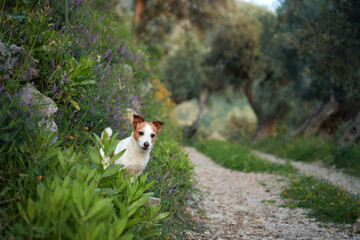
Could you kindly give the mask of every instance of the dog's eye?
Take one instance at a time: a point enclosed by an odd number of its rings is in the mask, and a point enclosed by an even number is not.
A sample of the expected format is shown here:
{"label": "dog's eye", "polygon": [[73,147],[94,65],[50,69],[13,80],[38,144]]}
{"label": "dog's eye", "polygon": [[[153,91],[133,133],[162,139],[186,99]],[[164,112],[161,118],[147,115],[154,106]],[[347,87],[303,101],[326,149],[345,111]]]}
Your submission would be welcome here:
{"label": "dog's eye", "polygon": [[151,134],[151,138],[154,138],[155,136],[155,134]]}
{"label": "dog's eye", "polygon": [[139,135],[142,136],[145,134],[141,131],[139,131]]}

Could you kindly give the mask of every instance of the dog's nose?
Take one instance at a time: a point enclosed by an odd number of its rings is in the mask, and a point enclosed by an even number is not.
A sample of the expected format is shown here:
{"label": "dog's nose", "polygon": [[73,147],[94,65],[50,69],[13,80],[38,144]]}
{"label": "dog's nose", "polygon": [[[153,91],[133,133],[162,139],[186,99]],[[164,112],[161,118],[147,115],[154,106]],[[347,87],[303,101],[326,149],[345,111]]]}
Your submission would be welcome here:
{"label": "dog's nose", "polygon": [[147,142],[144,143],[144,148],[148,148],[150,144]]}

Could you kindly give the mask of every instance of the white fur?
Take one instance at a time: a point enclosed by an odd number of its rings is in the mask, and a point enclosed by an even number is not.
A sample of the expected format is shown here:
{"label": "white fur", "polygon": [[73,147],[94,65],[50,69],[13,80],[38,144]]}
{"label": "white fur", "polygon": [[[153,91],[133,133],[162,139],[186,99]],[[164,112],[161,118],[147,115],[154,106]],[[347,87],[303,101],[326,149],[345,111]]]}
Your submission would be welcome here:
{"label": "white fur", "polygon": [[[125,169],[128,174],[139,176],[145,168],[148,162],[150,157],[150,153],[153,147],[152,139],[150,134],[157,134],[153,130],[149,124],[146,124],[144,128],[140,130],[145,134],[143,136],[139,137],[138,141],[133,137],[133,133],[128,137],[122,140],[118,143],[113,155],[119,154],[122,150],[127,149],[122,156],[113,163],[118,164],[123,164]],[[100,153],[103,158],[103,163],[105,169],[110,165],[109,163],[110,159],[109,157],[104,158],[105,156],[103,149],[101,147]],[[107,127],[104,131],[108,131],[108,135],[110,138],[109,129],[112,135],[112,129]],[[146,150],[144,147],[144,145],[146,142],[150,144]]]}

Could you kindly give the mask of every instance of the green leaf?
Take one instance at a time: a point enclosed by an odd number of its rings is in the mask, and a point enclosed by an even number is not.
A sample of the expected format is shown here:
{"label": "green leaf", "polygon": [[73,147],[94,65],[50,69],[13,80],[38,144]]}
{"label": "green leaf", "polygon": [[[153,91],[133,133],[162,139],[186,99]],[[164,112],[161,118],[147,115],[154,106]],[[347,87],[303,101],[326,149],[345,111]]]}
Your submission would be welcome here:
{"label": "green leaf", "polygon": [[101,194],[106,194],[110,196],[112,196],[118,194],[118,192],[117,192],[111,188],[101,188],[100,190]]}
{"label": "green leaf", "polygon": [[134,237],[135,236],[131,233],[126,233],[125,235],[121,236],[121,238],[119,239],[124,240],[132,240]]}
{"label": "green leaf", "polygon": [[82,67],[81,64],[78,68],[73,71],[70,76],[73,78],[76,78],[80,76],[85,76],[90,72],[92,68],[90,67]]}
{"label": "green leaf", "polygon": [[73,82],[69,85],[73,86],[86,85],[94,84],[97,82],[94,80],[87,80],[85,81],[77,82]]}
{"label": "green leaf", "polygon": [[8,56],[11,56],[10,49],[7,42],[5,41],[4,40],[4,45],[5,45]]}
{"label": "green leaf", "polygon": [[103,146],[103,141],[102,143],[101,138],[94,133],[93,132],[93,137],[94,135],[96,142],[100,145],[98,146]]}
{"label": "green leaf", "polygon": [[107,199],[102,199],[95,203],[95,204],[90,210],[88,214],[86,215],[85,220],[89,219],[89,218],[93,217],[101,212],[106,210],[111,203],[112,200],[109,198],[105,198]]}
{"label": "green leaf", "polygon": [[76,108],[74,109],[80,110],[80,108],[77,102],[73,101],[74,100],[69,100],[71,104]]}
{"label": "green leaf", "polygon": [[26,14],[24,13],[20,14],[8,14],[8,16],[10,16],[12,18],[16,19],[20,22],[26,18]]}
{"label": "green leaf", "polygon": [[118,173],[119,171],[124,165],[120,164],[113,164],[115,165],[110,165],[109,167],[105,169],[103,174],[102,175],[103,178],[111,176]]}
{"label": "green leaf", "polygon": [[21,202],[17,202],[17,206],[20,214],[25,221],[29,224],[30,224],[30,221],[27,215],[26,211],[25,211],[20,203]]}
{"label": "green leaf", "polygon": [[138,208],[144,205],[151,196],[153,196],[154,193],[152,192],[148,193],[144,193],[142,197],[131,204],[128,209],[128,217],[132,216]]}
{"label": "green leaf", "polygon": [[147,230],[140,236],[144,239],[148,239],[148,238],[156,236],[160,234],[161,232],[160,230],[154,229],[152,230]]}
{"label": "green leaf", "polygon": [[62,169],[64,170],[65,168],[65,164],[63,156],[63,154],[59,148],[58,151],[58,160]]}
{"label": "green leaf", "polygon": [[128,219],[127,218],[123,218],[121,219],[114,224],[115,226],[115,238],[117,238],[122,234],[125,229],[126,225]]}
{"label": "green leaf", "polygon": [[126,149],[123,150],[117,154],[115,155],[110,159],[109,163],[111,163],[117,160],[125,153]]}
{"label": "green leaf", "polygon": [[167,217],[170,213],[171,212],[164,212],[166,213],[162,213],[157,216],[154,220],[154,221],[158,221],[162,219]]}
{"label": "green leaf", "polygon": [[96,165],[100,165],[102,160],[101,156],[99,151],[94,148],[90,146],[89,147],[89,154],[90,158]]}

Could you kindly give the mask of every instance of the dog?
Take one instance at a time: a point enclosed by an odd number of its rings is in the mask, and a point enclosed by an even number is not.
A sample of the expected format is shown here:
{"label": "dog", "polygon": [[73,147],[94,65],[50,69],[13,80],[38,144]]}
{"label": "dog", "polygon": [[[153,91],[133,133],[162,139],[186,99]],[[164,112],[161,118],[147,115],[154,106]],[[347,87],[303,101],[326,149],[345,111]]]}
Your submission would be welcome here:
{"label": "dog", "polygon": [[[100,149],[100,153],[103,159],[104,168],[110,166],[109,162],[112,156],[117,154],[126,149],[123,155],[118,159],[114,161],[114,164],[122,164],[126,170],[126,174],[139,176],[143,171],[147,165],[150,157],[150,153],[153,147],[154,143],[157,138],[158,133],[161,131],[162,127],[165,123],[161,121],[147,122],[139,115],[133,115],[133,122],[132,124],[134,129],[130,136],[124,139],[119,141],[116,148],[114,152],[110,157],[106,157],[102,148]],[[112,133],[112,128],[106,128],[101,135],[101,140],[103,140],[105,130],[110,140]]]}

